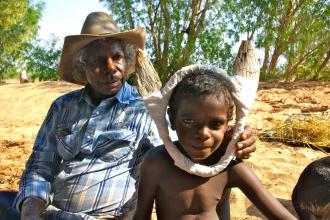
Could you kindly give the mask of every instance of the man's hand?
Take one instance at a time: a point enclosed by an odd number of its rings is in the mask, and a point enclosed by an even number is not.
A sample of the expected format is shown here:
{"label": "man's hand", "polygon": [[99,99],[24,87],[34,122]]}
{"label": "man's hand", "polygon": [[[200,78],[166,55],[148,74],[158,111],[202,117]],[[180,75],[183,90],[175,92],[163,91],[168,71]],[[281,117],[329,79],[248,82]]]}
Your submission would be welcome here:
{"label": "man's hand", "polygon": [[41,216],[40,216],[43,211],[45,210],[46,206],[46,202],[43,200],[39,198],[35,197],[27,197],[23,202],[21,210],[21,220],[42,220]]}
{"label": "man's hand", "polygon": [[[239,142],[236,145],[236,151],[235,156],[240,159],[246,159],[250,157],[250,154],[256,151],[256,146],[254,145],[256,140],[253,134],[253,131],[251,127],[247,125],[244,127],[244,131],[241,133]],[[233,126],[229,126],[226,132],[225,137],[222,144],[223,145],[227,146],[232,136],[233,130]]]}
{"label": "man's hand", "polygon": [[244,129],[245,130],[241,133],[239,142],[236,145],[236,149],[237,149],[235,154],[236,156],[237,157],[241,159],[246,159],[250,157],[250,154],[256,151],[256,146],[254,145],[256,140],[254,136],[253,135],[253,131],[251,127],[249,126],[245,126]]}

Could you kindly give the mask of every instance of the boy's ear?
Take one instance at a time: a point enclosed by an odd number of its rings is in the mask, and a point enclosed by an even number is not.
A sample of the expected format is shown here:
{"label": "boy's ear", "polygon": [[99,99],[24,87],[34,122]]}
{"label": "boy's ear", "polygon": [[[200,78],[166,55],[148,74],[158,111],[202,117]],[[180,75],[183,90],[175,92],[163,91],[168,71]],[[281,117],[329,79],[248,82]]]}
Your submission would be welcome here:
{"label": "boy's ear", "polygon": [[172,130],[175,130],[175,126],[174,119],[175,118],[174,115],[173,110],[172,112],[171,108],[168,108],[167,111],[168,117],[169,115],[170,126]]}

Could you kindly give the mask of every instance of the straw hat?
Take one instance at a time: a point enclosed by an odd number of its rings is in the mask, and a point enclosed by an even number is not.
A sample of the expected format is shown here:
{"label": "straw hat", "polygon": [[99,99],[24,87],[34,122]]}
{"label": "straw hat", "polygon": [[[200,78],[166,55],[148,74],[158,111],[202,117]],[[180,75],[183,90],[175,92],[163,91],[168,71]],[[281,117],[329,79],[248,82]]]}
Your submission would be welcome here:
{"label": "straw hat", "polygon": [[[107,13],[101,12],[92,12],[87,16],[82,28],[80,35],[72,35],[65,37],[64,44],[60,61],[59,66],[59,74],[60,78],[66,81],[77,84],[84,84],[84,83],[73,77],[73,72],[72,61],[74,56],[77,52],[88,44],[98,39],[105,38],[113,38],[122,39],[137,46],[139,48],[144,49],[145,34],[146,36],[145,28],[139,28],[133,29],[126,31],[121,32],[115,21]],[[132,63],[128,68],[128,74],[135,71],[135,63]]]}

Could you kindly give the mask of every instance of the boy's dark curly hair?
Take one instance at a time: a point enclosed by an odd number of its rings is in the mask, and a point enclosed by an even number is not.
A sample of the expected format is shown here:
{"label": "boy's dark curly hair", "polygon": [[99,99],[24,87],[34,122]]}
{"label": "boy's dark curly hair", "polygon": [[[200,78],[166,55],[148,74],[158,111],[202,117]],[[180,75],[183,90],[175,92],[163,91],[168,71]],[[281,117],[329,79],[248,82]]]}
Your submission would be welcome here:
{"label": "boy's dark curly hair", "polygon": [[181,100],[186,99],[184,98],[198,97],[212,95],[219,99],[223,99],[228,106],[228,110],[227,121],[231,121],[233,114],[234,104],[233,99],[230,92],[230,85],[228,85],[226,81],[222,80],[214,73],[210,70],[199,70],[191,73],[185,76],[178,84],[174,89],[169,102],[169,106],[175,116],[176,110]]}

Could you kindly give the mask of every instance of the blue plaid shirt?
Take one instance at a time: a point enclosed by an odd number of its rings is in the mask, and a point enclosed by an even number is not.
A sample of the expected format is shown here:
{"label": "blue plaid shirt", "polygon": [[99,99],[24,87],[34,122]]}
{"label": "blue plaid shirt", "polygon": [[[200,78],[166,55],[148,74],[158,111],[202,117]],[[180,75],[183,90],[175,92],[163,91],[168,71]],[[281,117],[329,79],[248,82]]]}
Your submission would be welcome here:
{"label": "blue plaid shirt", "polygon": [[18,211],[24,198],[31,196],[36,196],[46,201],[49,206],[43,216],[51,219],[76,219],[98,217],[116,217],[133,212],[136,204],[136,193],[140,162],[145,152],[152,147],[161,144],[156,127],[145,107],[142,99],[134,88],[126,83],[123,87],[115,96],[102,101],[97,107],[93,105],[89,96],[89,87],[87,86],[83,89],[71,92],[60,97],[53,102],[38,134],[31,154],[21,179],[19,193],[14,203]]}

